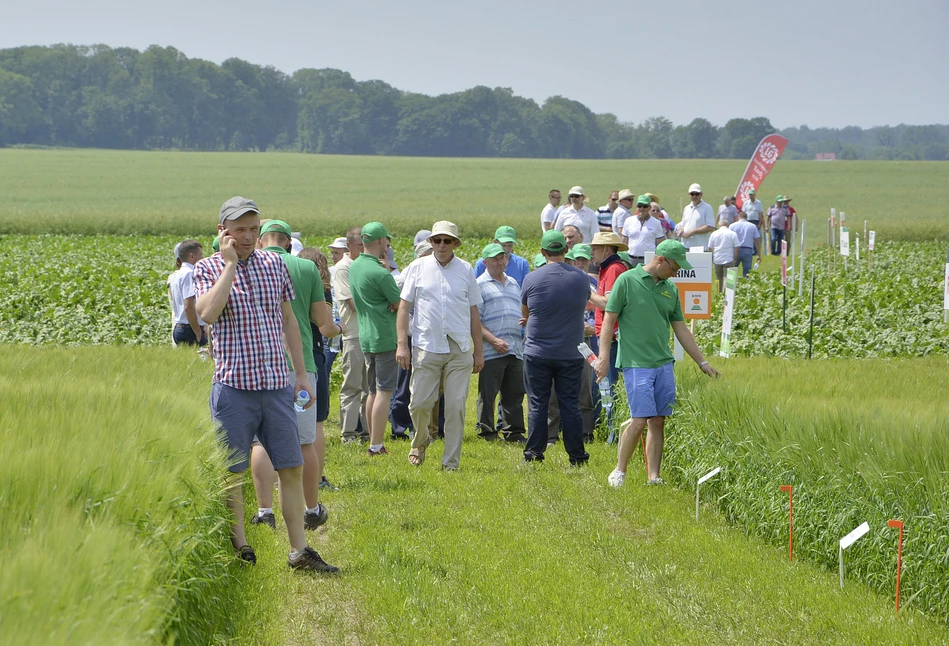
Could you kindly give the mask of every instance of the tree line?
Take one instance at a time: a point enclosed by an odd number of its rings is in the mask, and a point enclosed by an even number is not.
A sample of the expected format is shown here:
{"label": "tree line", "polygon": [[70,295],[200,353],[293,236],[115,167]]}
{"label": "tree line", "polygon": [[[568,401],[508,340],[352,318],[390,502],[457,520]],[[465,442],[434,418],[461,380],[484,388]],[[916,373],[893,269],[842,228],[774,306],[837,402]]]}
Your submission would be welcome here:
{"label": "tree line", "polygon": [[[176,149],[222,151],[294,150],[313,153],[430,156],[573,158],[749,158],[760,138],[777,131],[767,118],[733,119],[719,128],[701,117],[678,127],[664,117],[653,117],[637,124],[622,122],[613,114],[595,114],[580,102],[556,95],[541,104],[515,95],[510,88],[475,87],[461,92],[433,97],[399,90],[380,80],[355,81],[349,73],[334,69],[301,69],[290,75],[232,57],[219,65],[187,56],[172,47],[151,46],[144,51],[104,46],[55,45],[0,49],[0,145],[76,146],[124,149]],[[840,158],[949,159],[949,126],[903,126],[879,128],[809,129],[804,126],[783,131],[790,141],[786,156],[813,157],[814,152],[836,152]]]}

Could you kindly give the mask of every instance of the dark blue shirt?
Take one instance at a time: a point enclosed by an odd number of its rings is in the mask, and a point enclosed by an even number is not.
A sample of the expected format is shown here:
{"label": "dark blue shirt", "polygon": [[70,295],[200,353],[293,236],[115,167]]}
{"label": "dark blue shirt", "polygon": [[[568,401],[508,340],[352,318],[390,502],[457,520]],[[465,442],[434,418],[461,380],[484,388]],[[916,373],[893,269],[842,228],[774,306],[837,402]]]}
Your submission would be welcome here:
{"label": "dark blue shirt", "polygon": [[560,263],[550,263],[535,270],[526,277],[522,289],[522,303],[528,306],[530,314],[527,324],[527,336],[524,349],[524,355],[560,360],[583,359],[576,347],[584,341],[584,316],[587,302],[591,293],[589,275],[576,268]]}

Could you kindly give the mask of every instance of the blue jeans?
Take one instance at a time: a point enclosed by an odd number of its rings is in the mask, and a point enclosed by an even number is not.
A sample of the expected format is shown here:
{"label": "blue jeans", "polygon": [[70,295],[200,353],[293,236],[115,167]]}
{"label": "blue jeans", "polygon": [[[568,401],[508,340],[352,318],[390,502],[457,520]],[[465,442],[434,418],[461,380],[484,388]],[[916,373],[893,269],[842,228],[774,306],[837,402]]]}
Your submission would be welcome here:
{"label": "blue jeans", "polygon": [[740,247],[739,252],[739,261],[742,267],[742,271],[743,277],[746,277],[751,270],[754,253],[754,249],[747,247]]}
{"label": "blue jeans", "polygon": [[526,461],[543,461],[548,439],[548,429],[547,416],[552,384],[557,396],[563,432],[564,447],[568,454],[571,464],[577,465],[585,463],[590,457],[584,448],[582,419],[579,407],[579,396],[584,359],[548,359],[524,355],[524,378],[528,401],[528,436],[524,456]]}
{"label": "blue jeans", "polygon": [[781,255],[781,243],[784,239],[785,231],[784,229],[771,228],[771,255]]}

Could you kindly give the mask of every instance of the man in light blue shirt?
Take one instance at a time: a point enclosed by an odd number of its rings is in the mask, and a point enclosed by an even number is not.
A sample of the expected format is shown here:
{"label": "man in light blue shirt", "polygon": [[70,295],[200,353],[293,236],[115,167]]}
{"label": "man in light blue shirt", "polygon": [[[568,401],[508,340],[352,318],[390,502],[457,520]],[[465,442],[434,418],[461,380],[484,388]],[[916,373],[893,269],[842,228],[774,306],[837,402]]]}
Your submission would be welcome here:
{"label": "man in light blue shirt", "polygon": [[756,190],[753,188],[748,191],[747,199],[743,203],[742,210],[747,216],[747,220],[760,230],[761,228],[764,211],[762,203],[756,199]]}
{"label": "man in light blue shirt", "polygon": [[[508,226],[501,226],[496,230],[493,242],[501,245],[508,259],[507,267],[505,272],[509,277],[514,278],[519,286],[523,284],[524,279],[530,271],[530,266],[527,260],[513,253],[513,249],[517,242],[515,228]],[[485,271],[485,260],[479,259],[476,264],[474,269],[476,277],[480,277]]]}
{"label": "man in light blue shirt", "polygon": [[481,318],[485,364],[479,376],[477,408],[479,436],[490,441],[499,435],[494,426],[495,400],[500,392],[501,420],[500,433],[506,441],[526,443],[523,411],[524,387],[522,328],[520,324],[521,313],[521,292],[519,284],[504,272],[509,261],[503,247],[497,243],[491,243],[484,248],[481,261],[487,269],[477,280],[483,303],[478,306]]}
{"label": "man in light blue shirt", "polygon": [[738,215],[738,220],[729,226],[729,229],[737,234],[739,247],[739,260],[742,266],[743,273],[743,277],[747,276],[752,267],[752,259],[753,255],[757,254],[759,263],[761,261],[760,238],[761,237],[758,228],[747,220],[747,213],[743,209]]}

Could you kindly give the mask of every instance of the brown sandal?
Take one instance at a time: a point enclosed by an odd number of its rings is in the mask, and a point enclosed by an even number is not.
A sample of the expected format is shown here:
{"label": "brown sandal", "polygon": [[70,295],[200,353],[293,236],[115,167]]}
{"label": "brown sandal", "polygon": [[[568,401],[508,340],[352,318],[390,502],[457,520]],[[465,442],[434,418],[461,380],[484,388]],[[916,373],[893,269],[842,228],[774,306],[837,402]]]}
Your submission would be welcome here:
{"label": "brown sandal", "polygon": [[411,465],[416,466],[420,466],[424,462],[426,450],[424,446],[423,448],[415,448],[411,449],[408,456],[408,460]]}

